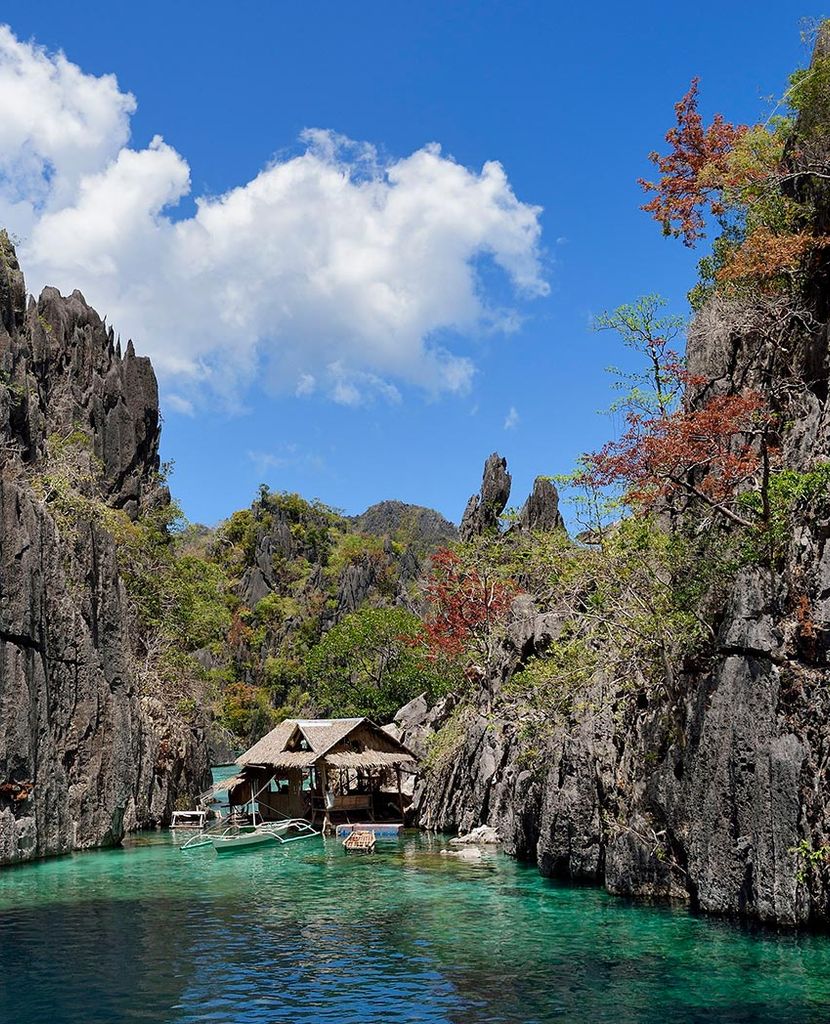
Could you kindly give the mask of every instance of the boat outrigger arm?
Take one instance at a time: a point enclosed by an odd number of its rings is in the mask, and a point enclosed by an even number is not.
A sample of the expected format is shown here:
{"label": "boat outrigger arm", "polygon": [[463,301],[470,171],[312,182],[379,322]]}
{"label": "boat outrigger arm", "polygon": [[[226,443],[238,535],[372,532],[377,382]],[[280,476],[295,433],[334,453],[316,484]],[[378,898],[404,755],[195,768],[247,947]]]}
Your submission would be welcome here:
{"label": "boat outrigger arm", "polygon": [[211,845],[218,851],[227,850],[256,845],[271,840],[275,840],[282,844],[304,839],[312,838],[321,834],[306,818],[291,818],[276,811],[272,812],[281,815],[277,820],[264,820],[257,810],[259,795],[267,789],[277,776],[273,775],[248,801],[253,805],[251,824],[240,824],[221,819],[199,834],[192,837],[181,847],[181,851]]}

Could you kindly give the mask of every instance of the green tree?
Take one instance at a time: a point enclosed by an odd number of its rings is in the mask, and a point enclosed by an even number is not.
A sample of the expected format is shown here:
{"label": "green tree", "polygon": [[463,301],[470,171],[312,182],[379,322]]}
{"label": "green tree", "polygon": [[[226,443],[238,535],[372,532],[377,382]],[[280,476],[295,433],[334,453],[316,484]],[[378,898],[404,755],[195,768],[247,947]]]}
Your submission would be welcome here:
{"label": "green tree", "polygon": [[439,666],[429,658],[419,643],[422,626],[417,616],[401,608],[363,608],[349,615],[331,629],[309,653],[306,660],[306,675],[322,710],[332,714],[365,716],[380,721],[389,721],[398,708],[422,692],[438,693],[445,689],[448,682]]}
{"label": "green tree", "polygon": [[612,404],[610,411],[632,412],[649,416],[666,416],[677,406],[682,381],[679,374],[681,359],[671,345],[682,338],[685,327],[685,317],[662,313],[668,302],[660,295],[652,294],[638,298],[634,303],[624,304],[611,311],[604,312],[594,320],[594,331],[610,330],[617,333],[626,347],[643,357],[645,365],[631,371],[624,371],[616,367],[606,368],[615,378],[614,389],[623,395]]}

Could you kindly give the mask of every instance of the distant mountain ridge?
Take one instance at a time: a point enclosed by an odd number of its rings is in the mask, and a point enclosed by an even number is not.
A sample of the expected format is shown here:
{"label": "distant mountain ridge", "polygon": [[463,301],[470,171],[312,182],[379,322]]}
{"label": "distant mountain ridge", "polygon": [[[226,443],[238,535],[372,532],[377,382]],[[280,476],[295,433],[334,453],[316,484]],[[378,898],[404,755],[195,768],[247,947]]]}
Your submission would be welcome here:
{"label": "distant mountain ridge", "polygon": [[453,542],[458,539],[458,528],[436,510],[423,506],[405,503],[397,500],[384,500],[370,506],[361,514],[353,519],[356,528],[361,532],[378,536],[402,537],[406,536],[412,544],[423,550]]}

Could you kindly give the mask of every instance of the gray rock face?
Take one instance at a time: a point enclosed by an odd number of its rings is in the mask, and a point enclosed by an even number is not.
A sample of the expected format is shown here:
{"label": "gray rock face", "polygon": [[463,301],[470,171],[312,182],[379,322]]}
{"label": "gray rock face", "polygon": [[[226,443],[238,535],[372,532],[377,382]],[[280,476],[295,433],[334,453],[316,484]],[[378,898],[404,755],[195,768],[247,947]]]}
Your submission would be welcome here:
{"label": "gray rock face", "polygon": [[53,288],[45,288],[38,301],[24,305],[25,288],[11,244],[0,235],[0,378],[5,384],[0,395],[0,437],[17,445],[23,461],[29,464],[43,458],[48,437],[65,437],[78,430],[90,437],[91,453],[103,467],[105,486],[112,504],[136,515],[149,479],[158,469],[159,418],[157,382],[148,358],[136,356],[130,341],[123,356],[112,332],[76,290],[66,299]]}
{"label": "gray rock face", "polygon": [[[414,603],[413,584],[418,580],[430,555],[439,547],[458,537],[456,527],[433,509],[387,500],[371,507],[359,517],[337,518],[335,529],[345,536],[363,537],[365,550],[353,552],[340,567],[333,587],[329,564],[331,551],[319,538],[330,530],[325,513],[310,506],[300,512],[282,507],[277,497],[253,505],[257,526],[253,557],[242,576],[237,593],[244,604],[252,609],[269,594],[288,595],[315,609],[320,634],[366,604],[409,607]],[[271,630],[259,655],[262,659],[281,648],[300,623],[296,618],[289,618]],[[314,567],[298,591],[291,573],[303,558]]]}
{"label": "gray rock face", "polygon": [[210,761],[211,765],[227,765],[232,764],[241,752],[238,738],[229,731],[215,722],[211,722],[208,728],[207,739]]}
{"label": "gray rock face", "polygon": [[106,501],[134,516],[150,496],[152,476],[158,465],[158,404],[155,377],[148,361],[135,356],[131,344],[122,358],[111,333],[76,291],[67,299],[47,288],[38,302],[26,306],[23,280],[7,238],[0,236],[0,643],[0,864],[118,842],[127,830],[166,821],[177,797],[201,791],[209,776],[203,724],[176,713],[164,698],[142,686],[133,658],[128,606],[112,537],[99,525],[82,522],[65,538],[47,503],[33,491],[27,470],[43,459],[48,438],[82,429],[103,469]]}
{"label": "gray rock face", "polygon": [[380,575],[383,571],[383,567],[372,555],[363,555],[350,562],[343,568],[338,583],[337,604],[335,620],[338,621],[347,615],[362,607],[378,584]]}
{"label": "gray rock face", "polygon": [[[798,523],[781,566],[774,572],[758,566],[742,569],[718,613],[719,628],[707,663],[680,666],[676,685],[641,702],[630,700],[631,681],[610,679],[599,669],[574,706],[528,729],[526,715],[501,692],[517,663],[555,638],[561,626],[555,613],[540,614],[527,595],[515,601],[501,665],[474,700],[458,706],[448,702],[401,717],[402,739],[432,762],[415,787],[415,814],[424,827],[464,833],[484,824],[497,830],[508,852],[535,862],[543,874],[598,882],[614,893],[650,897],[675,897],[709,913],[751,918],[779,926],[830,926],[830,791],[826,782],[830,743],[830,522],[823,519]],[[773,399],[784,394],[782,410],[793,427],[782,439],[783,461],[793,469],[806,469],[830,456],[830,371],[826,327],[799,315],[791,339],[774,354]],[[758,342],[757,326],[771,310],[728,306],[719,301],[699,317],[688,346],[689,371],[711,379],[705,392],[686,396],[692,405],[712,394],[763,386],[771,357]],[[466,529],[477,530],[479,499],[472,500]],[[531,499],[520,518],[529,524],[539,506]]]}
{"label": "gray rock face", "polygon": [[252,608],[262,599],[280,587],[276,566],[281,562],[293,558],[296,552],[289,522],[285,517],[278,514],[273,516],[267,527],[261,528],[258,534],[253,564],[245,571],[240,586],[240,598],[247,605]]}
{"label": "gray rock face", "polygon": [[565,526],[564,521],[559,510],[559,497],[558,492],[553,482],[544,477],[536,477],[532,492],[527,499],[520,513],[519,522],[520,528],[531,531],[552,532],[556,530],[564,530]]}
{"label": "gray rock face", "polygon": [[[426,828],[466,833],[484,824],[496,830],[509,854],[535,861],[544,875],[598,882],[615,894],[683,898],[705,912],[749,916],[774,924],[829,923],[826,871],[804,880],[804,866],[797,851],[802,841],[817,850],[826,842],[830,812],[821,763],[830,740],[825,696],[815,705],[817,679],[807,687],[808,699],[787,678],[793,671],[770,619],[754,600],[759,580],[752,577],[737,586],[738,593],[721,632],[718,655],[708,674],[690,678],[687,692],[678,708],[665,703],[641,708],[626,705],[623,693],[600,673],[568,716],[549,720],[535,738],[528,736],[519,717],[495,718],[489,710],[491,694],[477,706],[454,709],[443,704],[429,711],[402,715],[402,741],[430,757],[431,737],[446,723],[456,744],[415,785],[416,819]],[[538,634],[550,633],[550,615],[539,617]],[[750,647],[735,645],[741,634]]]}
{"label": "gray rock face", "polygon": [[386,500],[373,505],[354,520],[355,525],[360,532],[381,536],[399,537],[421,554],[457,539],[458,533],[456,526],[434,509],[392,500]]}
{"label": "gray rock face", "polygon": [[511,486],[511,477],[507,470],[507,461],[496,453],[492,453],[485,462],[481,487],[479,493],[470,498],[463,515],[459,531],[460,539],[466,543],[475,537],[497,530],[499,517],[504,510],[509,499]]}

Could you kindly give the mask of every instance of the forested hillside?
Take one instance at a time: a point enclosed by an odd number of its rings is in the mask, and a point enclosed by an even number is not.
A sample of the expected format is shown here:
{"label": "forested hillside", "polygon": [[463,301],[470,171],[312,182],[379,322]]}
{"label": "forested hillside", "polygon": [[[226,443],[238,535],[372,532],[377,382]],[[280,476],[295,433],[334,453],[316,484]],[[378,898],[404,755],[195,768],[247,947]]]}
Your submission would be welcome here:
{"label": "forested hillside", "polygon": [[180,533],[175,544],[179,562],[199,559],[216,582],[216,631],[190,655],[200,668],[208,699],[219,719],[242,743],[258,737],[283,717],[320,714],[364,714],[387,721],[399,706],[424,689],[435,693],[442,685],[417,644],[421,598],[419,583],[425,561],[436,547],[457,537],[455,527],[433,510],[386,501],[351,519],[326,506],[295,494],[271,493],[264,485],[251,508],[237,512],[213,531],[191,526]]}

